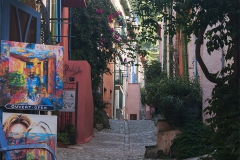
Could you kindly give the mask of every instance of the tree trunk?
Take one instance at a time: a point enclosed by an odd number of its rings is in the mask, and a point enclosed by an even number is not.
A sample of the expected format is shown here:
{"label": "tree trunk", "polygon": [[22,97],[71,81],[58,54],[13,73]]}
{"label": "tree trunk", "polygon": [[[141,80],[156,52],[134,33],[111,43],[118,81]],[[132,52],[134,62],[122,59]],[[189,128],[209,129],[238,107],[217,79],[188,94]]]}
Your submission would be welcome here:
{"label": "tree trunk", "polygon": [[207,27],[207,25],[203,27],[202,27],[199,32],[197,37],[199,38],[196,41],[196,48],[195,50],[196,54],[196,58],[204,74],[209,81],[213,83],[217,83],[216,79],[211,75],[211,72],[210,74],[205,64],[202,59],[201,55],[199,54],[201,53],[200,50],[203,43],[203,38],[205,31]]}

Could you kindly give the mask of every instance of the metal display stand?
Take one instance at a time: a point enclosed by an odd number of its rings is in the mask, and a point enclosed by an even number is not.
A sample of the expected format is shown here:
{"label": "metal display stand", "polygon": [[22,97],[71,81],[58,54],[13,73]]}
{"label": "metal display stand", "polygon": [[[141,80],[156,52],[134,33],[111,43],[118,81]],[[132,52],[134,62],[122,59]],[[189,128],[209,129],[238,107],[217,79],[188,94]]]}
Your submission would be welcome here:
{"label": "metal display stand", "polygon": [[[64,88],[63,93],[67,94],[66,95],[63,99],[63,103],[65,103],[65,109],[63,106],[63,109],[59,111],[58,116],[58,127],[59,133],[65,133],[68,135],[68,139],[71,145],[72,144],[76,144],[77,128],[78,124],[77,123],[77,115],[78,103],[77,99],[78,95],[78,82],[73,82],[75,83],[68,83],[73,86]],[[72,105],[76,104],[75,105],[75,106]]]}

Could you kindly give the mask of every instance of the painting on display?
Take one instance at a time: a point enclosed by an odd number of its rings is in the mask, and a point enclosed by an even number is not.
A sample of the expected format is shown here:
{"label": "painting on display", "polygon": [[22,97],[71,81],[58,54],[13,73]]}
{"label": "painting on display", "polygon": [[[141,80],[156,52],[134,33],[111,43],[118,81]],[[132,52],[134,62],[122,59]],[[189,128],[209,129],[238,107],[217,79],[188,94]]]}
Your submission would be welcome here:
{"label": "painting on display", "polygon": [[[39,144],[43,144],[47,145],[55,152],[56,148],[57,136],[57,116],[43,115],[24,114],[14,113],[7,113],[3,112],[3,128],[8,145]],[[25,160],[30,159],[35,159],[42,160],[40,159],[48,160],[52,160],[51,154],[47,151],[42,149],[28,149],[24,150],[15,150],[10,152],[11,155],[13,159],[21,159]]]}
{"label": "painting on display", "polygon": [[0,105],[12,104],[29,105],[42,105],[55,106],[57,110],[62,108],[63,77],[63,46],[57,46],[37,44],[19,42],[7,41],[2,40],[1,43],[0,66]]}
{"label": "painting on display", "polygon": [[76,101],[76,90],[63,90],[63,108],[59,111],[66,112],[75,112],[75,108],[76,104],[75,105]]}

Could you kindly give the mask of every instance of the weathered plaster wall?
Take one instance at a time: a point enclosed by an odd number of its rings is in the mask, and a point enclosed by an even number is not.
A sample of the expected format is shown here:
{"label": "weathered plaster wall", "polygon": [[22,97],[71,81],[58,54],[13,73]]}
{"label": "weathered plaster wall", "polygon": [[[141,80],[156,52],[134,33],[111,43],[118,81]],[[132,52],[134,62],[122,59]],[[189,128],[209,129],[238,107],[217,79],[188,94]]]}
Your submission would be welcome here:
{"label": "weathered plaster wall", "polygon": [[[87,61],[64,61],[64,72],[65,80],[67,81],[70,77],[74,77],[76,81],[67,83],[64,84],[64,88],[69,88],[73,87],[74,88],[76,82],[78,82],[77,95],[77,110],[76,114],[77,118],[77,136],[76,143],[79,144],[85,143],[89,141],[90,141],[93,136],[93,121],[94,109],[92,93],[91,76],[91,68]],[[75,119],[75,116],[73,116],[73,119]]]}

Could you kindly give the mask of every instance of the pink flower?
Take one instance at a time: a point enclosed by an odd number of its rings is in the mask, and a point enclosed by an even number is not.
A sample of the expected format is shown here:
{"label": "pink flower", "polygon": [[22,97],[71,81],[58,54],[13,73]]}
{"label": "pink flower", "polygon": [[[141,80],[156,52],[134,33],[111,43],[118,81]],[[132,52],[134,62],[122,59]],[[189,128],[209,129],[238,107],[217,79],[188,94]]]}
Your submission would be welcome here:
{"label": "pink flower", "polygon": [[97,8],[96,13],[101,14],[103,13],[103,10],[102,9],[98,9]]}
{"label": "pink flower", "polygon": [[108,21],[109,23],[113,23],[113,15],[109,15],[108,17]]}
{"label": "pink flower", "polygon": [[103,44],[105,41],[105,39],[104,38],[100,38],[101,43]]}
{"label": "pink flower", "polygon": [[114,35],[114,38],[117,39],[119,38],[119,35]]}
{"label": "pink flower", "polygon": [[116,42],[119,43],[121,41],[118,39],[116,39]]}
{"label": "pink flower", "polygon": [[114,13],[114,17],[117,18],[121,15],[123,14],[119,11],[117,11]]}
{"label": "pink flower", "polygon": [[110,28],[110,32],[113,33],[114,32],[114,28]]}

